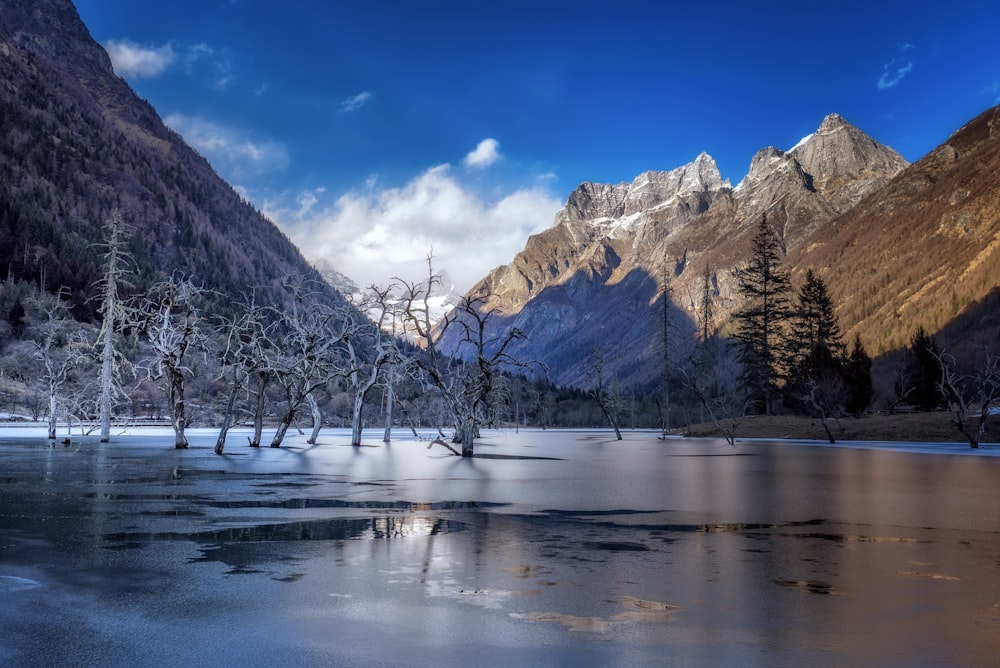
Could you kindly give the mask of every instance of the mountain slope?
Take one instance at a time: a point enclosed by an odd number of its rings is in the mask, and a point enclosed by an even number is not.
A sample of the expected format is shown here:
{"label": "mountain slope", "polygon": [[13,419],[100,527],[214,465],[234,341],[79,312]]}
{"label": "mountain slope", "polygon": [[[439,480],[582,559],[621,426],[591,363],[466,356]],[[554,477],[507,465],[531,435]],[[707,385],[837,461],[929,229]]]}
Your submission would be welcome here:
{"label": "mountain slope", "polygon": [[848,335],[861,334],[873,352],[882,353],[906,345],[919,325],[931,333],[942,331],[945,344],[954,351],[965,348],[969,356],[981,357],[984,344],[997,345],[998,333],[994,303],[1000,280],[1000,115],[1000,106],[987,110],[957,131],[943,144],[899,174],[885,186],[830,223],[822,235],[816,235],[789,256],[790,263],[801,268],[812,266],[824,277],[839,308],[838,313]]}
{"label": "mountain slope", "polygon": [[[497,331],[519,326],[530,338],[514,345],[513,354],[545,363],[553,380],[559,384],[586,385],[586,358],[597,348],[609,359],[608,368],[626,386],[651,384],[658,375],[659,330],[662,316],[659,285],[668,277],[672,290],[674,332],[682,339],[692,331],[697,318],[695,305],[706,268],[710,272],[720,321],[736,304],[736,286],[730,270],[746,261],[750,236],[763,215],[779,230],[786,250],[793,250],[821,232],[827,223],[882,186],[907,165],[901,156],[834,114],[824,119],[817,131],[787,152],[769,146],[753,156],[748,174],[734,189],[721,177],[713,160],[704,153],[691,163],[668,172],[645,172],[628,185],[582,184],[571,195],[552,228],[532,237],[510,264],[494,270],[470,291],[470,295],[489,295],[485,308],[492,309]],[[445,350],[458,351],[456,336],[445,332],[440,343]]]}
{"label": "mountain slope", "polygon": [[214,172],[208,163],[162,123],[156,112],[113,72],[107,53],[91,38],[70,0],[0,0],[0,198],[0,273],[34,282],[50,290],[69,286],[79,315],[89,317],[86,299],[100,269],[101,227],[116,207],[134,232],[129,249],[136,260],[140,287],[178,270],[220,294],[220,305],[255,285],[275,291],[285,274],[314,274],[290,241]]}

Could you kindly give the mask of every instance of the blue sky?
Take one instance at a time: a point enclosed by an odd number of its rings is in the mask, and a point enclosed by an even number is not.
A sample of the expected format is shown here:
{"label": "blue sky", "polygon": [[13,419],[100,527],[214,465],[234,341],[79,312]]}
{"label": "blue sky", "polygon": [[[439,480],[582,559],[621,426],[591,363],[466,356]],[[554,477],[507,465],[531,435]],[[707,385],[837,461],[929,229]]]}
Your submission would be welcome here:
{"label": "blue sky", "polygon": [[579,182],[628,182],[645,170],[671,170],[707,151],[734,185],[745,175],[754,152],[768,145],[788,149],[834,111],[914,162],[978,113],[1000,102],[1000,5],[994,2],[913,3],[909,2],[714,2],[708,5],[662,1],[340,2],[329,0],[173,0],[166,2],[75,0],[92,36],[109,50],[118,73],[231,183],[282,227],[312,261],[324,260],[363,285],[393,277],[420,278],[428,251],[462,290],[523,248],[528,235],[550,227],[555,213]]}

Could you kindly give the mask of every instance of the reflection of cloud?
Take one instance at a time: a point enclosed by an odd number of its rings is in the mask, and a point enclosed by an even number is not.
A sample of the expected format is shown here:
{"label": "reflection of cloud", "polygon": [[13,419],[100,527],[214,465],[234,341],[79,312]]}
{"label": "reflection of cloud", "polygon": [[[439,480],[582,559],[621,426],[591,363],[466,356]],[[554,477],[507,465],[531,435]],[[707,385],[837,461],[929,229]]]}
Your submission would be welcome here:
{"label": "reflection of cloud", "polygon": [[250,173],[262,173],[286,167],[289,162],[289,156],[284,146],[275,141],[254,139],[249,132],[241,132],[206,119],[175,114],[171,114],[164,119],[165,123],[183,137],[187,143],[204,155],[227,179],[239,178]]}
{"label": "reflection of cloud", "polygon": [[488,138],[481,141],[473,151],[466,155],[463,162],[466,166],[471,167],[480,168],[489,166],[498,161],[501,157],[499,150],[499,143],[496,139]]}
{"label": "reflection of cloud", "polygon": [[363,106],[371,100],[373,96],[369,91],[364,91],[342,102],[340,106],[341,113],[349,113],[355,111]]}
{"label": "reflection of cloud", "polygon": [[897,86],[901,81],[913,68],[913,64],[910,60],[903,63],[900,59],[895,59],[884,65],[883,72],[877,83],[879,90],[886,90]]}
{"label": "reflection of cloud", "polygon": [[176,61],[176,54],[172,45],[168,43],[160,47],[144,47],[127,40],[108,40],[105,47],[116,73],[121,77],[148,78],[160,75]]}
{"label": "reflection of cloud", "polygon": [[369,180],[369,190],[344,194],[329,206],[318,206],[321,191],[298,195],[293,202],[266,202],[263,208],[266,215],[278,222],[312,261],[324,260],[359,284],[385,283],[394,276],[420,281],[426,271],[426,255],[433,252],[436,269],[447,271],[460,290],[465,291],[495,266],[509,262],[523,248],[528,236],[549,227],[562,203],[540,188],[518,189],[495,202],[487,202],[461,185],[452,175],[450,165],[445,164],[427,170],[400,188],[377,189],[375,180]]}

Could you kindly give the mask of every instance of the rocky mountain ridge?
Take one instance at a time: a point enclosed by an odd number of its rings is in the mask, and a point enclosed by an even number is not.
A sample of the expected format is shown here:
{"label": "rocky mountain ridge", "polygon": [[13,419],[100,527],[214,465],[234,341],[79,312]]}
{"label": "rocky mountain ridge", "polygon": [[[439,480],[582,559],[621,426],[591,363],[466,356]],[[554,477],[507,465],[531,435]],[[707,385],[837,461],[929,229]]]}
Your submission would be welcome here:
{"label": "rocky mountain ridge", "polygon": [[[626,185],[583,183],[570,196],[551,228],[530,238],[510,264],[493,269],[469,294],[489,295],[486,307],[495,310],[498,329],[517,326],[530,336],[513,351],[521,357],[545,362],[555,383],[586,385],[582,361],[596,348],[614,346],[630,351],[627,356],[611,366],[622,382],[635,385],[650,384],[655,374],[644,361],[655,356],[659,284],[669,278],[675,306],[683,313],[677,326],[691,330],[696,319],[697,294],[706,269],[711,273],[719,323],[736,304],[736,287],[731,270],[745,260],[751,234],[758,220],[765,215],[780,233],[787,252],[798,248],[836,218],[882,187],[909,165],[897,152],[870,137],[837,114],[829,114],[812,134],[787,151],[767,146],[752,157],[747,174],[735,188],[723,179],[713,159],[704,153],[688,164],[668,172],[645,172]],[[457,350],[457,342],[446,334],[441,341],[446,350]]]}

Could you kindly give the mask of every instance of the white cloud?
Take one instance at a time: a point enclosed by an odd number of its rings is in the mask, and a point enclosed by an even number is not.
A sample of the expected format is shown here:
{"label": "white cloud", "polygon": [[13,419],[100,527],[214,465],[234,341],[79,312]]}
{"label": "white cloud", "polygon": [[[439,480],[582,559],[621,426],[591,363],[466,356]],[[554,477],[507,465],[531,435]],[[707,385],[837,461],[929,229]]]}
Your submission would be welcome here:
{"label": "white cloud", "polygon": [[357,110],[372,100],[373,96],[369,91],[364,91],[342,102],[340,106],[341,113],[349,113]]}
{"label": "white cloud", "polygon": [[993,81],[990,85],[985,87],[981,90],[981,94],[987,95],[991,96],[994,100],[994,104],[1000,104],[1000,81]]}
{"label": "white cloud", "polygon": [[171,42],[156,48],[144,47],[127,40],[108,40],[105,47],[116,73],[121,77],[148,78],[158,76],[174,63],[177,57]]}
{"label": "white cloud", "polygon": [[171,114],[164,119],[165,123],[184,138],[186,142],[201,153],[228,180],[240,179],[250,174],[258,174],[285,168],[289,163],[289,156],[285,146],[273,140],[256,138],[249,132],[243,132],[206,119],[176,114]]}
{"label": "white cloud", "polygon": [[425,276],[427,254],[433,252],[435,269],[447,271],[459,290],[465,291],[497,265],[508,263],[524,246],[528,236],[550,227],[562,203],[540,187],[517,190],[489,203],[461,185],[452,174],[450,166],[446,164],[430,168],[401,187],[378,189],[374,180],[369,180],[367,191],[345,193],[328,206],[318,206],[323,194],[319,191],[306,192],[282,202],[265,202],[263,212],[284,228],[310,260],[326,262],[361,285],[384,284],[395,276],[416,281]]}
{"label": "white cloud", "polygon": [[899,59],[895,59],[884,65],[883,72],[877,83],[879,90],[886,90],[897,86],[902,80],[913,68],[913,64],[910,60],[903,63]]}
{"label": "white cloud", "polygon": [[495,163],[502,157],[499,151],[499,143],[496,139],[488,138],[481,141],[474,150],[468,153],[462,162],[468,167],[480,168],[489,166]]}

